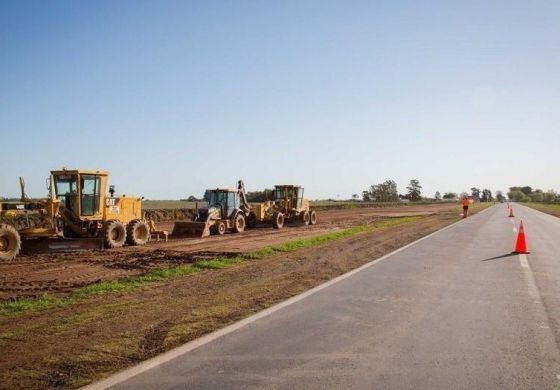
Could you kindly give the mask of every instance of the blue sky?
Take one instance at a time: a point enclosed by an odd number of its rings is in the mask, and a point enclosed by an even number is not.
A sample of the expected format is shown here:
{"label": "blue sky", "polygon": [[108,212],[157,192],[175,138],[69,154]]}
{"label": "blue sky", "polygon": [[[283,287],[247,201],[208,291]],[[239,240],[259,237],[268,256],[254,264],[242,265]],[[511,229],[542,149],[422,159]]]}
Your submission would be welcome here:
{"label": "blue sky", "polygon": [[233,185],[241,177],[250,191],[280,183],[301,183],[310,198],[345,198],[385,179],[394,179],[403,193],[410,178],[419,178],[426,194],[449,191],[460,192],[473,186],[500,189],[519,184],[560,191],[560,1],[444,1],[440,2],[396,1],[197,1],[0,1],[0,142],[4,169],[0,171],[0,196],[18,194],[17,176],[25,176],[30,196],[44,196],[47,171],[64,166],[111,170],[118,192],[142,195],[154,199],[170,199],[202,194],[205,188]]}

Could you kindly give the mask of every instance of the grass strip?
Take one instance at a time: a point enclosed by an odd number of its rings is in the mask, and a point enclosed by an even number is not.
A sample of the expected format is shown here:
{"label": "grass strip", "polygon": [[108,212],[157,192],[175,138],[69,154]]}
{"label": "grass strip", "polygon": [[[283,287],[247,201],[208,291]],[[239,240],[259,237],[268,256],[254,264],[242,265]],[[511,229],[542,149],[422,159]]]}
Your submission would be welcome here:
{"label": "grass strip", "polygon": [[125,277],[110,281],[103,281],[77,288],[64,297],[56,297],[51,294],[47,294],[37,298],[23,298],[0,304],[0,315],[6,316],[46,310],[67,305],[92,297],[105,294],[129,292],[155,283],[182,277],[205,270],[213,270],[226,268],[246,261],[262,259],[280,252],[290,252],[309,247],[317,246],[328,242],[338,240],[359,234],[376,231],[414,222],[423,217],[418,216],[387,219],[369,224],[352,227],[308,238],[289,241],[281,244],[266,247],[231,258],[221,257],[195,261],[194,263],[159,269],[148,272],[142,275]]}
{"label": "grass strip", "polygon": [[560,216],[560,204],[553,204],[535,203],[530,202],[526,203],[522,203],[523,205],[537,210],[543,212],[556,216]]}

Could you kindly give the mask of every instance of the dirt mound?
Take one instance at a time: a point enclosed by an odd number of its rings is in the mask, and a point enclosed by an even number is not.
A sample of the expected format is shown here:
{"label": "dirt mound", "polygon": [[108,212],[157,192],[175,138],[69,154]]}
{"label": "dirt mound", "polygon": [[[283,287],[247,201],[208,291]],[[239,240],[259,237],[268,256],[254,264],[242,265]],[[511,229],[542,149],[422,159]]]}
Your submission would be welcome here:
{"label": "dirt mound", "polygon": [[166,222],[170,222],[184,220],[193,220],[195,210],[187,208],[181,208],[177,209],[151,209],[145,211],[145,219],[152,220],[157,223]]}

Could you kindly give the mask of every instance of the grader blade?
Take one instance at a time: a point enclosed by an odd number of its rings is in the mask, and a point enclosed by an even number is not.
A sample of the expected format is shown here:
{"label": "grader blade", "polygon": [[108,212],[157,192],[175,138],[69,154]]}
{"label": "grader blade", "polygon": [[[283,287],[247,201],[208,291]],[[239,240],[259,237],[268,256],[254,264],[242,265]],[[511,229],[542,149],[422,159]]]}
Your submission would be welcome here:
{"label": "grader blade", "polygon": [[206,237],[210,235],[210,221],[206,222],[189,222],[179,221],[174,223],[174,227],[172,233],[173,236],[188,237],[200,237],[198,238]]}
{"label": "grader blade", "polygon": [[22,247],[21,254],[40,254],[62,252],[77,252],[104,249],[102,240],[95,238],[74,239],[64,238],[49,238],[45,239],[26,239],[22,241]]}

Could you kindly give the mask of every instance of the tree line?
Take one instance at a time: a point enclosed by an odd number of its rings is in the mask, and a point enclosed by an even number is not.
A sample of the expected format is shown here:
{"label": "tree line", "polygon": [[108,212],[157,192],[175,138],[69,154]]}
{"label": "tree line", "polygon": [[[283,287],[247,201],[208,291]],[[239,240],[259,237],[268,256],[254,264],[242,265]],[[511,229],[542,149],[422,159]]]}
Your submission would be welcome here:
{"label": "tree line", "polygon": [[560,203],[560,194],[559,194],[553,190],[544,191],[540,189],[534,189],[530,186],[515,186],[509,188],[509,192],[507,194],[508,198],[514,201],[523,202],[551,203]]}
{"label": "tree line", "polygon": [[[383,202],[396,202],[405,199],[412,201],[418,201],[422,200],[421,190],[422,188],[418,179],[411,179],[407,188],[407,194],[399,194],[397,188],[396,182],[392,180],[386,180],[385,182],[369,186],[369,189],[362,191],[362,201]],[[352,198],[356,199],[358,195],[354,194]]]}

